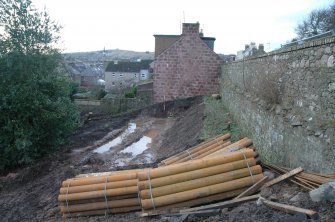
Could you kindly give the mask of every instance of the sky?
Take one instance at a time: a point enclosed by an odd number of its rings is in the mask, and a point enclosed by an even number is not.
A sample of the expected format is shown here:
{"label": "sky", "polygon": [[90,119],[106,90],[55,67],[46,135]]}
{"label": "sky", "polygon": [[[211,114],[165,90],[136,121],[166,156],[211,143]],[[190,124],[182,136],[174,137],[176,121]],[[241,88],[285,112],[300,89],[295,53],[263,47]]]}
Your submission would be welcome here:
{"label": "sky", "polygon": [[335,0],[212,0],[172,0],[166,1],[154,0],[47,0],[31,0],[38,9],[46,9],[53,20],[57,21],[63,28],[61,32],[62,41],[59,46],[64,52],[72,52],[93,51],[107,49],[119,49],[137,51],[154,51],[154,34],[181,34],[181,22],[192,23],[199,22],[205,36],[216,38],[214,49],[215,53],[232,54],[243,49],[245,44],[252,42],[264,44],[266,51],[271,51],[287,41],[295,37],[294,29],[308,14],[312,10],[318,8],[325,8]]}

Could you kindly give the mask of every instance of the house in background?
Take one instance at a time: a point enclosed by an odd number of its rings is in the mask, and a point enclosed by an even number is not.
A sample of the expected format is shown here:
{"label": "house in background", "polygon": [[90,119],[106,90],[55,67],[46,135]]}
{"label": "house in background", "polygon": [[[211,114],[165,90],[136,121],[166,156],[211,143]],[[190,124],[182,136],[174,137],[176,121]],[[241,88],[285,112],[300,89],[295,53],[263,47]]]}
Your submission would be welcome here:
{"label": "house in background", "polygon": [[98,86],[102,84],[98,81],[103,79],[103,64],[101,63],[93,63],[78,61],[75,61],[71,62],[64,62],[63,64],[64,68],[69,74],[69,75],[73,81],[77,82],[81,87],[86,87],[90,88]]}
{"label": "house in background", "polygon": [[142,80],[147,80],[149,77],[149,66],[152,60],[141,60],[137,61],[115,61],[109,62],[106,68],[105,73],[105,89],[116,89],[122,87],[128,87],[135,83],[137,83]]}
{"label": "house in background", "polygon": [[240,59],[246,58],[252,56],[256,56],[261,55],[267,53],[264,50],[264,46],[263,44],[259,44],[258,49],[255,42],[251,42],[250,44],[246,44],[245,47],[245,49],[243,50],[238,51],[236,56],[236,60],[242,60]]}
{"label": "house in background", "polygon": [[215,38],[211,37],[203,37],[203,34],[199,30],[200,23],[184,23],[183,26],[181,35],[154,35],[155,39],[154,83],[153,81],[154,99],[155,102],[160,102],[182,98],[192,97],[199,95],[206,95],[219,92],[219,78],[223,61],[214,51],[214,44]]}

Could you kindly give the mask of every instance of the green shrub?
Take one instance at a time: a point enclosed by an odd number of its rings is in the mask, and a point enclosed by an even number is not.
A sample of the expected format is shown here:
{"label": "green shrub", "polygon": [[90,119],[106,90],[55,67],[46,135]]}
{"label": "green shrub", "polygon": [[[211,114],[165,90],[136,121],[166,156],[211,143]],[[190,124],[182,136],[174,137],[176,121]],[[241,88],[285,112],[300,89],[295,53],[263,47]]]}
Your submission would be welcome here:
{"label": "green shrub", "polygon": [[62,74],[58,73],[58,68],[61,57],[59,51],[51,47],[57,38],[55,34],[59,32],[59,27],[51,21],[45,12],[40,13],[31,6],[31,0],[14,0],[0,3],[0,25],[4,32],[0,36],[0,160],[0,173],[17,166],[28,164],[41,157],[56,150],[65,143],[67,138],[79,124],[79,115],[70,97],[74,92],[76,87],[68,80],[64,78]]}
{"label": "green shrub", "polygon": [[137,86],[132,86],[130,90],[125,93],[125,97],[128,98],[135,98],[137,94]]}
{"label": "green shrub", "polygon": [[100,88],[96,88],[92,90],[91,93],[92,98],[95,99],[99,100],[106,96],[107,94],[107,93],[104,89]]}

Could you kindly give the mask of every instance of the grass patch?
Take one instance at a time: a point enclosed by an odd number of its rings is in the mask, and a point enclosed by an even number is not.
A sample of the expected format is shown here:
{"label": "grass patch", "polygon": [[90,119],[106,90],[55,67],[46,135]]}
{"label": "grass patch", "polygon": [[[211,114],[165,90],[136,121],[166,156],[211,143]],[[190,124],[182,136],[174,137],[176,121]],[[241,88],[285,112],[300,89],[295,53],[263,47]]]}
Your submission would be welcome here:
{"label": "grass patch", "polygon": [[202,139],[208,139],[218,135],[222,134],[231,133],[231,141],[237,141],[240,137],[240,130],[232,116],[227,110],[224,106],[222,100],[218,100],[211,97],[205,97],[204,100],[205,105],[205,109],[204,113],[205,115],[204,124],[201,135],[202,135]]}

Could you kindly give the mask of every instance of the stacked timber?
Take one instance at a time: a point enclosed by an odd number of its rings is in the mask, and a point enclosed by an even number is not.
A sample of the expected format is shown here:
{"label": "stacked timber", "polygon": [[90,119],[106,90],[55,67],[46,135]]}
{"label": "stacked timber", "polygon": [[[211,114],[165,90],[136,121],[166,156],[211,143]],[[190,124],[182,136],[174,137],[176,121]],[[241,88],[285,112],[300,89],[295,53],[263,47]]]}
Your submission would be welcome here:
{"label": "stacked timber", "polygon": [[[316,189],[321,185],[332,181],[335,179],[335,175],[319,174],[320,173],[310,172],[306,172],[304,171],[292,176],[292,177],[287,180],[289,180],[294,183],[309,191]],[[291,171],[292,169],[284,167],[277,166],[272,164],[264,164],[263,162],[263,166],[271,170],[272,171],[282,175]]]}
{"label": "stacked timber", "polygon": [[240,140],[234,143],[230,143],[232,142],[226,140],[230,138],[230,134],[224,134],[213,138],[198,145],[190,148],[180,153],[170,157],[162,161],[158,166],[165,166],[185,162],[191,160],[199,159],[211,155],[215,155],[222,154],[238,150],[249,146],[252,144],[252,140],[248,139],[247,137]]}
{"label": "stacked timber", "polygon": [[64,217],[88,216],[91,215],[99,215],[111,213],[117,213],[133,211],[141,209],[140,202],[138,197],[137,176],[138,173],[147,169],[138,169],[134,170],[129,170],[113,172],[112,174],[108,175],[91,176],[85,177],[67,179],[62,184],[58,198],[60,209]]}
{"label": "stacked timber", "polygon": [[148,169],[138,173],[138,186],[140,199],[143,210],[162,209],[166,209],[180,207],[190,207],[195,205],[208,203],[214,201],[234,197],[241,193],[246,189],[263,178],[261,165],[257,165],[255,157],[257,155],[253,149],[243,149],[238,151],[186,162],[175,164],[154,169]]}

